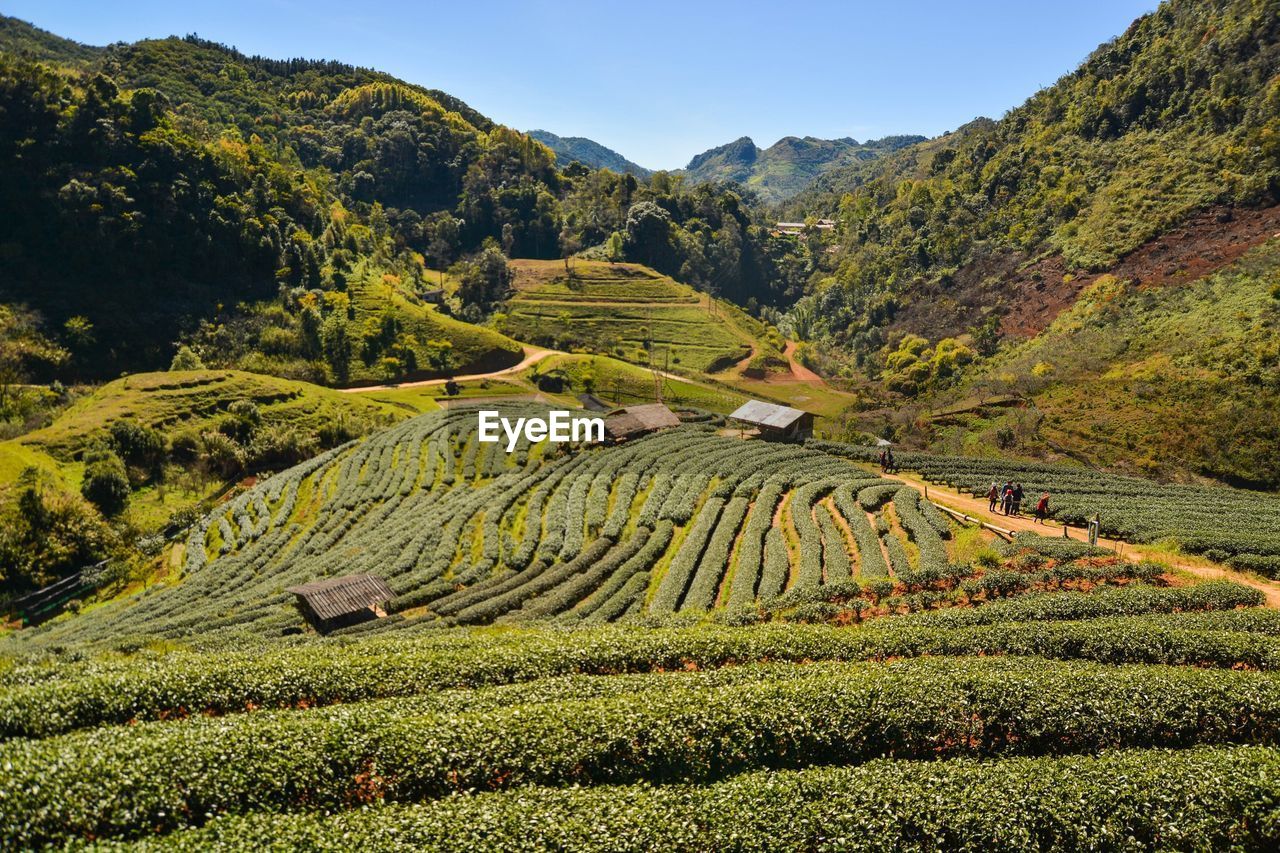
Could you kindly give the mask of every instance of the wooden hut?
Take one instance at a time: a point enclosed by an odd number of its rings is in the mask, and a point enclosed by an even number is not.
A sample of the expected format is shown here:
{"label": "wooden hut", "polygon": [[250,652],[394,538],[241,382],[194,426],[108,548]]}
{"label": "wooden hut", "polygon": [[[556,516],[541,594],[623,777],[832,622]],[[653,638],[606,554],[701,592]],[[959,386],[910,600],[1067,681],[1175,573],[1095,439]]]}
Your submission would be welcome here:
{"label": "wooden hut", "polygon": [[662,429],[680,425],[679,417],[661,402],[627,407],[616,410],[605,419],[605,436],[611,442],[617,442]]}
{"label": "wooden hut", "polygon": [[387,615],[385,607],[395,596],[382,578],[373,575],[361,574],[335,577],[310,582],[288,588],[298,599],[300,607],[318,631],[323,632]]}
{"label": "wooden hut", "polygon": [[757,400],[749,400],[732,413],[729,418],[756,429],[762,438],[780,440],[802,440],[812,436],[814,423],[814,414],[793,408]]}

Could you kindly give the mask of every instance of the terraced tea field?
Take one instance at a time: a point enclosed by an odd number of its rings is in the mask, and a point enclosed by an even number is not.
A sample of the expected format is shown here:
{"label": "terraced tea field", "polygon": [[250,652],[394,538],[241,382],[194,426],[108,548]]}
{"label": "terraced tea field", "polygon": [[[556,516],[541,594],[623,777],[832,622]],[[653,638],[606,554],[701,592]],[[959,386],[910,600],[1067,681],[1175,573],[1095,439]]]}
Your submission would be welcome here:
{"label": "terraced tea field", "polygon": [[[289,470],[239,495],[190,532],[181,580],[2,639],[0,666],[0,847],[17,848],[88,841],[197,849],[269,846],[470,849],[810,849],[856,845],[873,849],[1110,847],[1118,832],[1132,845],[1269,847],[1280,835],[1271,805],[1280,791],[1280,612],[1262,609],[1258,591],[1225,581],[1187,585],[1160,564],[1130,562],[1082,543],[1026,535],[998,546],[948,521],[913,489],[868,474],[834,446],[781,445],[723,436],[713,415],[618,446],[519,445],[512,454],[476,439],[474,410],[426,413]],[[388,616],[322,636],[309,631],[286,586],[356,571],[385,577],[395,594]],[[508,417],[545,411],[529,405],[502,405]]]}
{"label": "terraced tea field", "polygon": [[640,265],[577,261],[571,278],[559,262],[515,261],[517,295],[509,302],[503,331],[520,340],[564,350],[586,349],[640,364],[649,364],[651,352],[654,366],[677,371],[715,372],[742,360],[753,352],[753,338],[731,315],[741,312]]}
{"label": "terraced tea field", "polygon": [[[718,434],[715,416],[617,446],[519,445],[514,453],[477,441],[475,408],[461,407],[408,420],[364,442],[344,446],[257,485],[193,528],[187,540],[182,582],[132,601],[112,603],[48,632],[47,640],[89,642],[133,634],[173,638],[247,632],[273,638],[306,625],[284,587],[328,576],[367,573],[384,578],[395,594],[394,616],[350,630],[384,632],[416,627],[540,621],[602,623],[630,616],[698,618],[714,610],[733,620],[756,621],[764,614],[854,618],[983,602],[1022,593],[1062,588],[1080,580],[1102,586],[1156,580],[1162,569],[1104,557],[1069,541],[1030,542],[1040,561],[1011,572],[973,564],[974,536],[958,545],[950,522],[912,488],[867,474],[840,456],[810,448],[739,439]],[[513,417],[546,411],[530,405],[503,405],[501,410]]]}
{"label": "terraced tea field", "polygon": [[[993,481],[1002,484],[1011,479],[1021,483],[1033,504],[1041,493],[1050,492],[1052,517],[1080,526],[1096,516],[1105,535],[1140,543],[1171,542],[1191,553],[1274,577],[1280,577],[1280,495],[1208,486],[1161,484],[1136,478],[1108,474],[1074,466],[903,452],[896,454],[899,468],[917,472],[931,482],[944,484],[976,496],[985,495]],[[870,463],[876,459],[877,450],[816,442],[812,446]]]}

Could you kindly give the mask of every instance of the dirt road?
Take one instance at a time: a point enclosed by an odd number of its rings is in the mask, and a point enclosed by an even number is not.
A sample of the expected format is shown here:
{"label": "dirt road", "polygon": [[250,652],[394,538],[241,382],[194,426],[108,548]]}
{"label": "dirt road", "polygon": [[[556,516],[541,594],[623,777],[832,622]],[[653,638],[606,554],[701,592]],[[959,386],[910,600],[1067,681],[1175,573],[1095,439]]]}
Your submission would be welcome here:
{"label": "dirt road", "polygon": [[[486,373],[452,376],[453,381],[461,382],[497,378],[521,372],[546,357],[557,353],[558,351],[523,345],[524,358],[514,366]],[[441,386],[448,382],[450,378],[442,378],[387,385],[377,385],[337,389],[344,393],[358,393],[422,387]]]}
{"label": "dirt road", "polygon": [[[1055,521],[1043,524],[1028,516],[1010,516],[988,512],[988,500],[960,493],[950,488],[928,483],[909,474],[881,474],[888,478],[898,480],[919,490],[935,502],[1001,528],[1015,532],[1029,531],[1048,536],[1062,536],[1063,526]],[[1259,579],[1207,561],[1195,560],[1169,560],[1165,555],[1151,555],[1142,547],[1121,541],[1099,538],[1098,544],[1121,552],[1126,559],[1137,562],[1149,556],[1204,579],[1227,579],[1259,590],[1265,595],[1267,607],[1280,609],[1280,583]],[[1087,532],[1079,528],[1067,528],[1068,537],[1087,542]]]}
{"label": "dirt road", "polygon": [[794,358],[797,345],[795,341],[788,341],[783,353],[789,363],[794,381],[821,383],[825,381],[815,372],[801,364]]}

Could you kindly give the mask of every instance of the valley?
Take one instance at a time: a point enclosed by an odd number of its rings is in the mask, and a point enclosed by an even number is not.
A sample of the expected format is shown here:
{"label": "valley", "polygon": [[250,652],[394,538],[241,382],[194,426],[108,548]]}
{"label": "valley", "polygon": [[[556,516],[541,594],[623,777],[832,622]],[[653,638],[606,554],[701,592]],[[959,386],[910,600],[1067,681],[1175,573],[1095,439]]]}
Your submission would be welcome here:
{"label": "valley", "polygon": [[[1274,0],[1165,0],[1021,103],[926,138],[867,115],[874,87],[935,77],[917,96],[940,112],[943,45],[910,20],[912,75],[853,72],[878,43],[843,52],[834,75],[811,50],[775,51],[800,19],[764,34],[742,9],[705,33],[689,8],[678,31],[646,39],[639,15],[618,16],[606,62],[581,35],[612,13],[556,14],[554,35],[574,49],[534,58],[528,10],[404,9],[402,31],[432,35],[414,50],[449,73],[419,81],[339,60],[260,57],[194,34],[87,45],[0,15],[0,847],[7,849],[871,850],[1276,849],[1280,835],[1280,355],[1280,5]],[[646,110],[700,95],[698,122],[750,101],[741,128],[717,122],[713,147],[676,170],[651,170],[590,139],[508,127],[573,127],[574,109],[608,114],[639,86]],[[751,139],[784,59],[825,99],[827,137],[788,135],[764,149]],[[598,417],[600,430],[553,442],[513,429],[482,441],[481,425],[567,418]],[[696,77],[694,58],[732,35],[770,62]],[[903,11],[826,7],[813,19],[877,40],[868,23]],[[706,139],[672,109],[663,124],[616,137],[644,163],[654,132]],[[470,18],[475,55],[451,64],[452,22]],[[353,57],[387,54],[354,25],[342,32]],[[497,116],[432,86],[446,80]],[[852,127],[893,131],[859,143]],[[557,109],[527,113],[549,91]]]}

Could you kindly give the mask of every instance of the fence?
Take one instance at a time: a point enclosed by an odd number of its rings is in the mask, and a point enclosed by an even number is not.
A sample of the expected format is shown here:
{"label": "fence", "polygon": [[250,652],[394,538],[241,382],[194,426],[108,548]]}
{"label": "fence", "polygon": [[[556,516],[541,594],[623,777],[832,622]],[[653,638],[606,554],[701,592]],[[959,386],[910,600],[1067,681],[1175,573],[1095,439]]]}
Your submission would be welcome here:
{"label": "fence", "polygon": [[103,570],[109,561],[105,560],[98,563],[80,569],[68,576],[54,583],[12,600],[8,608],[21,619],[24,626],[37,623],[56,614],[68,602],[80,595],[101,585]]}

